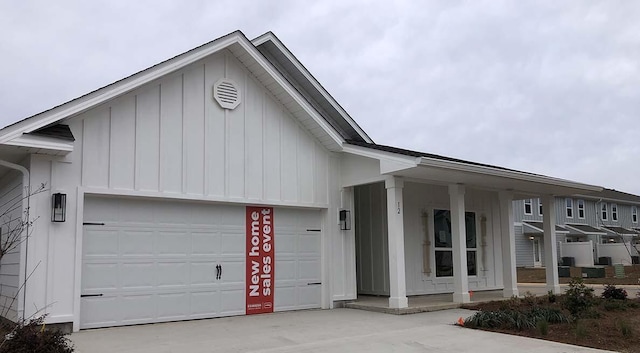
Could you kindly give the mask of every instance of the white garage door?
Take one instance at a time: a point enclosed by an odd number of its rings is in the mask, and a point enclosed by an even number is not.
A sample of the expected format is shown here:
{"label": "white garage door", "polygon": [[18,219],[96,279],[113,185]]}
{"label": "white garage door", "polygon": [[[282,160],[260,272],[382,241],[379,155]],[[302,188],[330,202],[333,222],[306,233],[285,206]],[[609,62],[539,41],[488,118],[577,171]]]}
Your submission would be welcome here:
{"label": "white garage door", "polygon": [[[245,315],[245,207],[169,201],[99,197],[90,197],[85,200],[83,243],[80,327],[90,328],[237,315]],[[275,311],[321,307],[321,254],[320,211],[289,209],[274,209],[276,275],[274,305]]]}

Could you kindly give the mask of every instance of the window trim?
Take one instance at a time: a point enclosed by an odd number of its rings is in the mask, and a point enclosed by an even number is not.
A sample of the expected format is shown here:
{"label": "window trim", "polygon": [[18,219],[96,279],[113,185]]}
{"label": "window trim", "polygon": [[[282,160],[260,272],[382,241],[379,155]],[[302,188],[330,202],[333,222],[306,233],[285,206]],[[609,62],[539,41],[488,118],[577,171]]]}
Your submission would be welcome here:
{"label": "window trim", "polygon": [[[433,246],[431,249],[433,256],[433,272],[432,276],[437,279],[453,278],[453,275],[449,276],[438,276],[436,256],[436,252],[450,252],[453,256],[453,244],[449,247],[437,247],[435,239],[436,235],[435,222],[434,218],[437,211],[446,211],[451,212],[451,210],[446,207],[435,207],[431,209],[432,213],[431,220],[432,226],[430,227],[433,235],[432,242]],[[478,212],[474,210],[465,210],[465,218],[466,220],[466,215],[470,213],[474,215],[475,235],[475,244],[474,248],[466,247],[467,257],[470,252],[475,252],[475,275],[467,274],[468,277],[479,277],[480,267],[479,261],[481,249],[479,244],[481,235],[479,232],[480,221]]]}
{"label": "window trim", "polygon": [[566,207],[565,214],[566,218],[573,218],[573,199],[571,198],[565,198],[565,209]]}
{"label": "window trim", "polygon": [[616,203],[612,203],[611,206],[611,220],[615,222],[616,222],[619,220],[618,215],[618,206]]}
{"label": "window trim", "polygon": [[539,198],[538,201],[538,214],[539,216],[543,216],[543,202],[541,198]]}
{"label": "window trim", "polygon": [[606,202],[602,202],[602,204],[599,211],[600,213],[600,217],[602,221],[607,221],[608,219],[608,207]]}
{"label": "window trim", "polygon": [[638,223],[638,209],[636,205],[632,206],[631,211],[632,219],[632,223]]}
{"label": "window trim", "polygon": [[[532,199],[525,199],[524,202],[524,215],[533,215],[533,203]],[[527,212],[527,205],[529,208],[529,212]]]}
{"label": "window trim", "polygon": [[585,201],[581,199],[578,199],[576,205],[577,203],[577,208],[578,212],[577,215],[578,219],[585,219],[585,214],[586,216],[585,209]]}

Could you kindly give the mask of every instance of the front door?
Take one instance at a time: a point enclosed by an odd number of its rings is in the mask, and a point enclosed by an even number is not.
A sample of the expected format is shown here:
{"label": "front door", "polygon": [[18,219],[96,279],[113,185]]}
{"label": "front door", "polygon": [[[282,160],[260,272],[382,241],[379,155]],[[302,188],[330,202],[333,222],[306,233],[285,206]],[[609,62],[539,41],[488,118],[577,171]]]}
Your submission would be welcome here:
{"label": "front door", "polygon": [[534,267],[542,267],[541,252],[540,239],[536,237],[533,241],[533,249]]}

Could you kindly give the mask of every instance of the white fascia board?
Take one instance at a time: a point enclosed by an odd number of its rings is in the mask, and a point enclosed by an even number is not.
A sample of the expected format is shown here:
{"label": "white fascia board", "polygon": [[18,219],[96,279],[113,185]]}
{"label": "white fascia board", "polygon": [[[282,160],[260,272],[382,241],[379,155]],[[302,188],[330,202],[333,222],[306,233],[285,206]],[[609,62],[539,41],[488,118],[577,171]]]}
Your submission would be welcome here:
{"label": "white fascia board", "polygon": [[256,47],[270,40],[304,76],[323,96],[343,117],[358,133],[366,142],[373,143],[373,141],[359,125],[355,121],[320,84],[283,44],[270,31],[252,40],[252,44]]}
{"label": "white fascia board", "polygon": [[602,187],[575,182],[562,179],[538,175],[534,175],[522,172],[503,170],[489,167],[472,165],[453,161],[448,161],[425,157],[421,157],[419,165],[447,169],[464,172],[480,174],[538,183],[577,189],[581,189],[587,191],[599,192],[603,190]]}
{"label": "white fascia board", "polygon": [[376,150],[364,147],[345,144],[342,146],[344,152],[364,157],[381,160],[385,160],[399,164],[403,164],[407,166],[405,169],[418,167],[420,158],[406,156],[388,152]]}
{"label": "white fascia board", "polygon": [[107,86],[86,96],[68,102],[59,107],[24,120],[24,124],[19,123],[14,126],[5,127],[6,131],[0,136],[0,143],[5,143],[18,137],[23,133],[28,133],[42,127],[56,122],[65,118],[84,111],[116,97],[126,93],[154,80],[177,70],[225,48],[236,42],[241,41],[241,33],[235,32],[225,37],[223,37],[184,57],[166,62],[156,67],[144,70],[122,81]]}
{"label": "white fascia board", "polygon": [[13,146],[35,148],[65,152],[72,152],[74,148],[74,143],[71,141],[62,141],[58,139],[38,136],[33,136],[23,135],[6,142],[2,144],[9,145]]}
{"label": "white fascia board", "polygon": [[252,58],[258,62],[291,97],[301,106],[332,139],[337,144],[338,150],[345,140],[340,136],[334,128],[330,126],[326,120],[320,115],[280,73],[258,50],[252,43],[245,39],[237,43],[243,47]]}
{"label": "white fascia board", "polygon": [[591,195],[575,194],[573,195],[566,195],[578,199],[586,199],[600,201],[614,202],[619,204],[620,205],[640,205],[640,201],[632,201],[612,198],[600,197],[596,195]]}

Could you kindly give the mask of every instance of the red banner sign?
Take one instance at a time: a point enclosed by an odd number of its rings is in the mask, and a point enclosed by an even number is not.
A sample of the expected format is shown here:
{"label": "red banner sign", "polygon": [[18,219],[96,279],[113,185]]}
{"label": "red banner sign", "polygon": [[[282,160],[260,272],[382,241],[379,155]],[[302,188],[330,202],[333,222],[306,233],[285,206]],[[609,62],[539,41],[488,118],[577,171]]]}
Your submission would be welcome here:
{"label": "red banner sign", "polygon": [[267,207],[247,207],[246,208],[246,315],[273,312],[274,296],[274,286],[275,278],[274,274],[275,264],[274,252],[273,213],[273,208]]}

